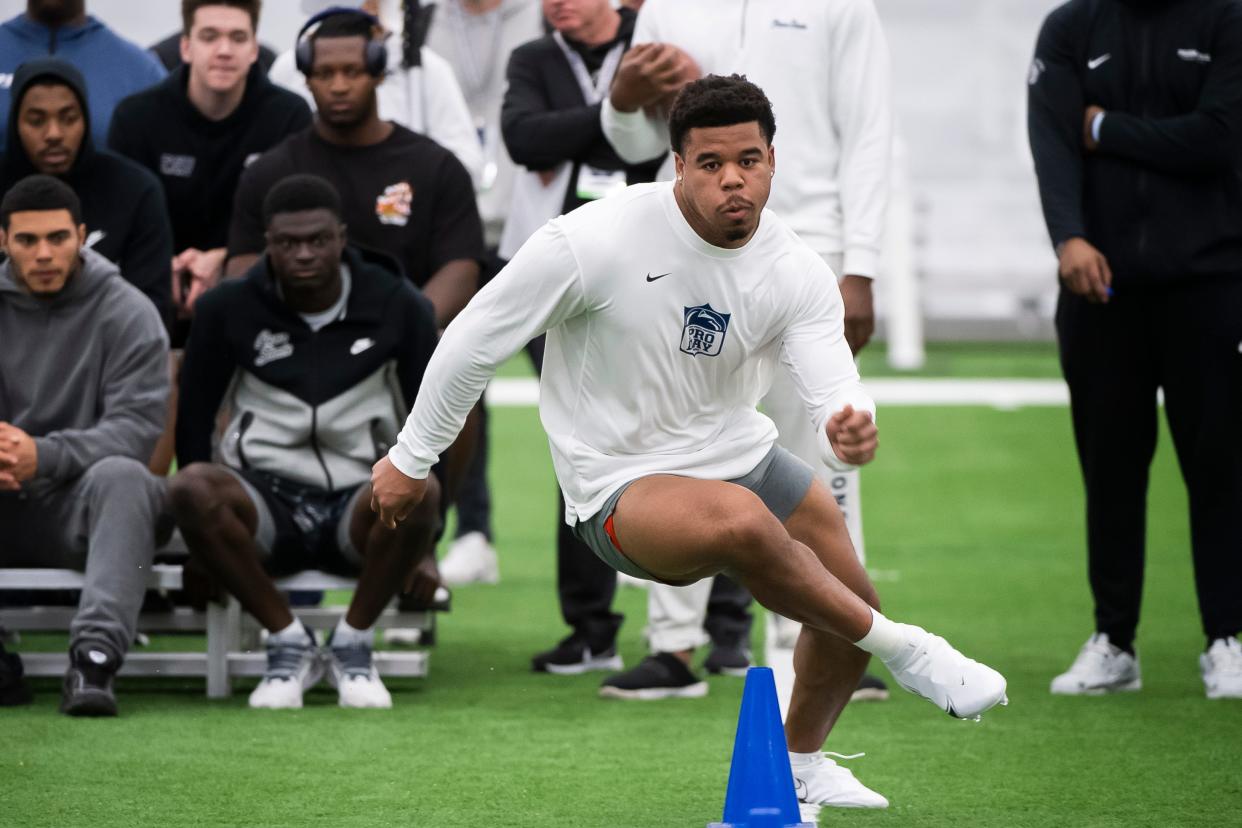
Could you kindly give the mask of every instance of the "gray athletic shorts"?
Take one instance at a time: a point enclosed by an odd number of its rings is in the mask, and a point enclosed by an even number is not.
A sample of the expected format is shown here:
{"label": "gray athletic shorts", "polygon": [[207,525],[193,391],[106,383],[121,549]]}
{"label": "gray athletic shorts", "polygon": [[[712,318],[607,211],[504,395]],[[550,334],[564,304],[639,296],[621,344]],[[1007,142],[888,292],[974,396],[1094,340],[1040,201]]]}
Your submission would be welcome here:
{"label": "gray athletic shorts", "polygon": [[[777,519],[784,523],[806,496],[814,478],[814,472],[806,463],[775,443],[772,448],[754,469],[741,477],[726,481],[747,488],[758,496]],[[654,581],[660,580],[632,562],[621,551],[611,535],[611,518],[622,495],[634,481],[630,481],[619,488],[607,499],[601,510],[588,520],[575,524],[573,531],[599,558],[616,570],[637,578]]]}

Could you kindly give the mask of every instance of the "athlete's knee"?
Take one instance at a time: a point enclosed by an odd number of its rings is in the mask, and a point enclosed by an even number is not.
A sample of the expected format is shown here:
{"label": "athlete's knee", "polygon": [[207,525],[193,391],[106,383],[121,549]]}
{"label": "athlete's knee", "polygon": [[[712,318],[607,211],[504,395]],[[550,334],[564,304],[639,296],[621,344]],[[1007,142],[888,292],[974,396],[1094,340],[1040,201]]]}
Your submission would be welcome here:
{"label": "athlete's knee", "polygon": [[200,462],[192,464],[180,470],[169,482],[169,501],[178,524],[184,530],[206,529],[212,524],[215,516],[232,506],[228,493],[231,477],[213,464]]}
{"label": "athlete's knee", "polygon": [[710,517],[722,550],[750,557],[756,552],[774,550],[788,545],[790,539],[783,526],[756,495],[743,489],[742,492],[731,497],[722,499],[716,514]]}

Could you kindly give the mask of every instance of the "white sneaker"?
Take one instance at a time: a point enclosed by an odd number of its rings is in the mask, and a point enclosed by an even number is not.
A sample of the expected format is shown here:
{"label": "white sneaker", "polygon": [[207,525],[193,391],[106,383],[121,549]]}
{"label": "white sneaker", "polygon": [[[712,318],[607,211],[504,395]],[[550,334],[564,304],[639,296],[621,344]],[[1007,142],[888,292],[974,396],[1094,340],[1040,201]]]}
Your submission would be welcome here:
{"label": "white sneaker", "polygon": [[497,553],[485,536],[480,532],[470,532],[456,539],[451,545],[447,554],[439,563],[439,571],[443,582],[450,586],[457,586],[473,583],[496,584],[500,580]]}
{"label": "white sneaker", "polygon": [[374,664],[372,649],[369,644],[359,643],[336,646],[329,640],[327,649],[328,677],[330,684],[338,689],[340,707],[351,708],[375,708],[388,709],[392,707],[392,698],[382,681]]}
{"label": "white sneaker", "polygon": [[913,625],[903,625],[909,634],[903,652],[884,662],[897,682],[906,689],[927,699],[953,717],[964,719],[978,719],[982,713],[999,704],[1008,704],[1005,678],[996,670],[966,657],[941,638]]}
{"label": "white sneaker", "polygon": [[266,640],[267,666],[263,679],[248,698],[250,708],[283,709],[303,708],[303,692],[317,684],[323,674],[323,665],[312,633],[306,629],[306,642],[292,642],[269,635]]}
{"label": "white sneaker", "polygon": [[1067,695],[1100,695],[1111,692],[1140,690],[1141,686],[1139,663],[1136,657],[1111,644],[1106,633],[1096,633],[1089,638],[1068,670],[1052,680],[1050,690],[1052,694]]}
{"label": "white sneaker", "polygon": [[890,804],[885,797],[871,790],[858,781],[850,770],[837,764],[830,756],[845,759],[857,758],[863,755],[845,756],[833,753],[818,754],[816,760],[810,764],[796,765],[792,767],[796,792],[799,802],[827,807],[884,809]]}
{"label": "white sneaker", "polygon": [[1232,637],[1215,640],[1207,652],[1200,655],[1201,670],[1207,699],[1242,698],[1242,643]]}

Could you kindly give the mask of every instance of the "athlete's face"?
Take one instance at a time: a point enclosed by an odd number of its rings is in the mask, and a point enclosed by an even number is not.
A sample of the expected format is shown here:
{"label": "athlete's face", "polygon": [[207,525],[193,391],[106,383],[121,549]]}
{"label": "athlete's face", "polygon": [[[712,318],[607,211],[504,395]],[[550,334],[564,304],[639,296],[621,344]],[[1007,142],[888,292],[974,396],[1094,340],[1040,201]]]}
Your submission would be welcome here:
{"label": "athlete's face", "polygon": [[340,280],[340,265],[346,237],[344,227],[330,210],[314,209],[284,213],[278,213],[271,217],[266,233],[267,253],[272,269],[286,296],[313,294]]}
{"label": "athlete's face", "polygon": [[380,80],[367,73],[365,56],[366,40],[361,37],[333,37],[315,39],[313,69],[306,81],[315,101],[319,117],[330,126],[340,129],[347,129],[358,126],[376,115],[376,89]]}
{"label": "athlete's face", "polygon": [[244,83],[250,67],[258,59],[258,47],[250,15],[242,9],[225,5],[207,5],[196,9],[189,34],[182,37],[180,48],[182,59],[190,68],[192,82],[200,83],[213,92],[228,93]]}
{"label": "athlete's face", "polygon": [[77,270],[80,260],[80,251],[86,235],[85,226],[75,225],[68,209],[22,211],[11,213],[8,228],[0,231],[0,244],[12,263],[17,281],[34,295],[51,296],[59,293]]}
{"label": "athlete's face", "polygon": [[738,247],[745,243],[757,229],[760,213],[768,199],[775,168],[775,153],[756,121],[721,127],[698,127],[689,130],[685,136],[681,154],[675,154],[678,197],[689,222],[706,241],[721,247]]}

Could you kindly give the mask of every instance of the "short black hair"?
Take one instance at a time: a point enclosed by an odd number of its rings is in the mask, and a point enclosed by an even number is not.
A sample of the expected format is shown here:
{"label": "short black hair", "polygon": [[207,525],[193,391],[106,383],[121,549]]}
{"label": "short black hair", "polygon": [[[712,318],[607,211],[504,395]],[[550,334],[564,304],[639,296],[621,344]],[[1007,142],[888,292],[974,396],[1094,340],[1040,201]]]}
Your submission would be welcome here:
{"label": "short black hair", "polygon": [[672,149],[680,155],[683,151],[685,136],[693,128],[729,126],[756,121],[768,143],[772,142],[776,129],[775,120],[771,104],[763,91],[743,75],[733,74],[728,76],[708,75],[686,85],[677,96],[670,111],[669,128]]}
{"label": "short black hair", "polygon": [[6,232],[9,228],[12,214],[22,212],[68,210],[76,227],[82,223],[82,213],[81,202],[74,190],[62,181],[52,176],[40,174],[34,174],[20,180],[5,194],[0,204],[0,225]]}
{"label": "short black hair", "polygon": [[239,9],[245,12],[251,17],[252,31],[257,33],[262,4],[262,0],[181,0],[181,13],[183,25],[183,34],[188,37],[191,31],[197,11],[200,7],[218,5],[227,6]]}
{"label": "short black hair", "polygon": [[262,214],[265,227],[269,226],[273,217],[278,214],[323,209],[332,213],[338,220],[342,220],[342,206],[340,197],[335,187],[323,177],[307,174],[295,174],[280,180],[268,193],[264,199],[262,207]]}
{"label": "short black hair", "polygon": [[363,12],[351,13],[343,11],[325,18],[316,28],[310,36],[312,42],[325,38],[361,37],[368,42],[373,38],[373,29],[372,18]]}

